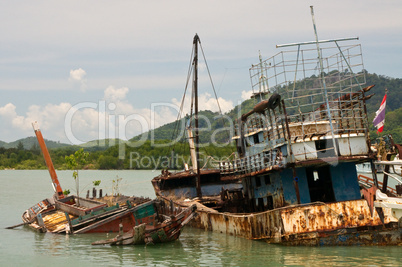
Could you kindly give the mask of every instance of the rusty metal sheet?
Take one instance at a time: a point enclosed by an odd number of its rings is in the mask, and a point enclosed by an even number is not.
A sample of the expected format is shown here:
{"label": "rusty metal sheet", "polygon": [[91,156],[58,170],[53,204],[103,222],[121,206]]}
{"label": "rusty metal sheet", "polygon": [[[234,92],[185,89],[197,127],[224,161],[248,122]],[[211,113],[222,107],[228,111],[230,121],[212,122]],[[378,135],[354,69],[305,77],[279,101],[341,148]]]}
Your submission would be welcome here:
{"label": "rusty metal sheet", "polygon": [[330,128],[329,121],[320,121],[316,122],[312,122],[294,123],[289,124],[289,129],[291,137],[291,140],[293,140],[297,137],[302,137],[307,136],[306,137],[310,138],[318,134],[325,134],[329,132]]}
{"label": "rusty metal sheet", "polygon": [[331,246],[338,245],[347,246],[358,245],[362,246],[385,245],[400,245],[402,242],[402,228],[397,229],[392,227],[388,228],[384,228],[382,225],[371,229],[361,230],[354,228],[346,228],[328,232],[316,232],[301,234],[296,234],[284,236],[282,238],[282,245],[301,246],[322,246],[327,245]]}
{"label": "rusty metal sheet", "polygon": [[316,159],[317,157],[317,149],[314,141],[305,141],[307,142],[303,142],[305,150],[306,155],[306,159]]}
{"label": "rusty metal sheet", "polygon": [[[390,244],[402,244],[402,228],[397,228],[398,224],[388,211],[384,212],[385,218],[384,225],[376,212],[371,216],[369,207],[365,199],[332,203],[314,203],[310,205],[288,207],[257,213],[243,214],[221,213],[206,207],[198,203],[197,208],[198,216],[190,222],[191,226],[225,234],[233,235],[249,239],[259,239],[271,243],[279,243],[285,245],[306,245],[310,246],[323,245],[370,245],[377,244],[381,245]],[[176,205],[187,206],[187,203],[181,202]]]}
{"label": "rusty metal sheet", "polygon": [[292,143],[291,148],[296,160],[299,161],[314,159],[317,159],[317,151],[316,146],[314,141],[304,141],[306,142],[302,142]]}
{"label": "rusty metal sheet", "polygon": [[[352,201],[348,201],[332,203],[325,203],[284,209],[281,214],[285,233],[290,234],[318,231],[326,231],[354,227],[382,225],[382,222],[376,211],[372,217],[370,208],[366,200],[354,200]],[[391,218],[387,217],[385,223],[389,223]]]}
{"label": "rusty metal sheet", "polygon": [[339,152],[341,156],[350,156],[351,154],[349,139],[350,138],[345,138],[343,137],[338,139],[339,148]]}
{"label": "rusty metal sheet", "polygon": [[364,136],[360,136],[352,137],[352,135],[349,139],[350,145],[351,154],[354,155],[366,155],[369,151],[366,140],[366,137]]}
{"label": "rusty metal sheet", "polygon": [[292,143],[291,147],[295,158],[297,161],[301,161],[305,160],[305,150],[304,145],[301,141],[301,143]]}

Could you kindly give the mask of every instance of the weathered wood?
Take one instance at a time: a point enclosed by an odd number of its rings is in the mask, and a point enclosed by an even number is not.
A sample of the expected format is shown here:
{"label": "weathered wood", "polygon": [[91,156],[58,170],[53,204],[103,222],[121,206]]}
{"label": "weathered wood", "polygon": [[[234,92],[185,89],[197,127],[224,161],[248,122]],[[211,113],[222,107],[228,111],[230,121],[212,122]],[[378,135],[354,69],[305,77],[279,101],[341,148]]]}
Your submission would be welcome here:
{"label": "weathered wood", "polygon": [[92,243],[92,245],[104,245],[108,244],[113,245],[133,245],[144,244],[161,243],[175,240],[179,237],[181,229],[196,215],[196,205],[193,204],[185,209],[175,216],[164,221],[156,224],[143,223],[139,225],[132,227],[134,228],[124,234],[122,230],[123,225],[120,223],[120,229],[119,234],[115,237],[111,239],[97,241]]}
{"label": "weathered wood", "polygon": [[28,222],[25,222],[11,226],[4,228],[7,229],[12,229],[25,225],[32,223],[32,221]]}
{"label": "weathered wood", "polygon": [[[101,220],[93,223],[88,226],[75,231],[73,232],[76,234],[80,233],[84,233],[96,228],[101,225],[110,222],[127,215],[128,214],[132,212],[132,209],[128,209],[128,210],[120,212],[116,214]],[[76,227],[76,226],[77,225],[73,226]]]}

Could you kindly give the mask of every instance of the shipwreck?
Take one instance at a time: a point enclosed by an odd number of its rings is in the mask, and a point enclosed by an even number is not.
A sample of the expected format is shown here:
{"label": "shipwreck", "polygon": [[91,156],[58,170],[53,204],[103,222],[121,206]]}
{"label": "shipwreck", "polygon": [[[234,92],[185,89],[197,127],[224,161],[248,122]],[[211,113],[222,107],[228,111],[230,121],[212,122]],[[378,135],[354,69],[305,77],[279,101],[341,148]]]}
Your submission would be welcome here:
{"label": "shipwreck", "polygon": [[[152,180],[156,195],[176,212],[195,203],[199,215],[190,224],[195,227],[246,238],[284,245],[402,245],[402,192],[388,187],[386,182],[380,184],[373,163],[377,158],[371,148],[366,107],[366,101],[372,96],[367,93],[374,85],[366,86],[361,46],[355,43],[358,38],[347,38],[327,40],[319,40],[315,31],[316,41],[276,46],[285,50],[275,55],[252,66],[250,70],[255,106],[251,111],[239,115],[233,137],[237,151],[235,159],[219,163],[219,168],[203,169],[198,154],[197,104],[194,104],[195,134],[189,133],[190,145],[194,158],[192,167],[180,172],[164,172]],[[356,164],[368,164],[372,166],[371,180],[362,182],[356,170]],[[193,43],[193,86],[197,87],[197,47],[201,42],[196,34]],[[195,102],[197,102],[197,89],[193,89]],[[311,9],[315,30],[314,13]]]}

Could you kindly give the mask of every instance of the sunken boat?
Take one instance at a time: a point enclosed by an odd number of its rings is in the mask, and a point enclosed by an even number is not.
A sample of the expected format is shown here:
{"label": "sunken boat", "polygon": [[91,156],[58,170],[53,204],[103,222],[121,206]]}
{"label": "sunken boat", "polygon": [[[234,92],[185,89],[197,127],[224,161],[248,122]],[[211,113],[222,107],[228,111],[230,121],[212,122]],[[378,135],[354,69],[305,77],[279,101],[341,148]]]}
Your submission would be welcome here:
{"label": "sunken boat", "polygon": [[[153,216],[134,227],[130,231],[126,232],[123,231],[123,225],[120,223],[120,230],[118,235],[112,239],[100,240],[92,243],[92,245],[109,245],[113,246],[128,245],[146,245],[150,244],[170,242],[178,239],[181,233],[181,229],[194,217],[197,215],[196,210],[196,204],[181,210],[182,211],[174,216],[164,216],[162,210],[155,209],[156,206],[149,202],[144,204],[143,204],[137,208],[140,213],[154,214],[158,214],[160,215]],[[163,204],[156,207],[164,208]]]}
{"label": "sunken boat", "polygon": [[[219,162],[219,168],[211,170],[200,168],[197,140],[198,136],[196,124],[194,138],[190,138],[190,146],[195,139],[193,168],[179,172],[164,172],[152,180],[156,195],[168,204],[173,205],[176,212],[193,204],[197,205],[198,216],[190,224],[195,227],[226,234],[283,245],[402,245],[402,191],[391,191],[386,183],[379,183],[373,164],[377,157],[371,148],[366,107],[366,102],[371,96],[367,93],[374,85],[365,86],[365,75],[360,44],[355,43],[358,38],[347,38],[327,40],[319,40],[315,31],[315,41],[276,46],[285,49],[275,55],[252,66],[250,70],[255,105],[252,110],[238,117],[233,137],[237,150],[237,156],[234,160]],[[355,165],[365,163],[372,165],[371,182],[361,183]],[[199,41],[197,35],[193,43],[195,52]],[[196,74],[192,84],[197,82]],[[311,9],[315,29],[313,9]],[[198,61],[195,57],[193,65]]]}
{"label": "sunken boat", "polygon": [[98,233],[104,233],[124,231],[128,232],[136,226],[145,223],[152,223],[155,217],[159,216],[158,209],[163,208],[158,201],[152,200],[148,198],[139,197],[117,196],[102,196],[96,197],[96,191],[93,192],[92,198],[89,198],[89,191],[86,198],[73,195],[68,196],[64,194],[60,184],[50,156],[37,122],[33,122],[33,127],[36,135],[52,180],[52,185],[55,192],[52,197],[44,199],[26,210],[22,215],[23,223],[7,228],[14,228],[23,225],[27,225],[39,232],[45,232],[65,234]]}

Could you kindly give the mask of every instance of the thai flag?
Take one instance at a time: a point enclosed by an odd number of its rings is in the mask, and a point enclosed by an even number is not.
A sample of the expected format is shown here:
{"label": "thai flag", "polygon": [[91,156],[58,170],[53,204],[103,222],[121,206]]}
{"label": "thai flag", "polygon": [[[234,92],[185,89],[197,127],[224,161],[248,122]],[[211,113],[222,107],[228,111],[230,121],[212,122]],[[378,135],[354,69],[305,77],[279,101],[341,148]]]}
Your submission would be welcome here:
{"label": "thai flag", "polygon": [[376,115],[373,121],[374,126],[377,128],[377,133],[381,133],[383,131],[385,119],[385,115],[386,99],[387,95],[386,93],[381,103],[381,105],[378,111],[376,111]]}

